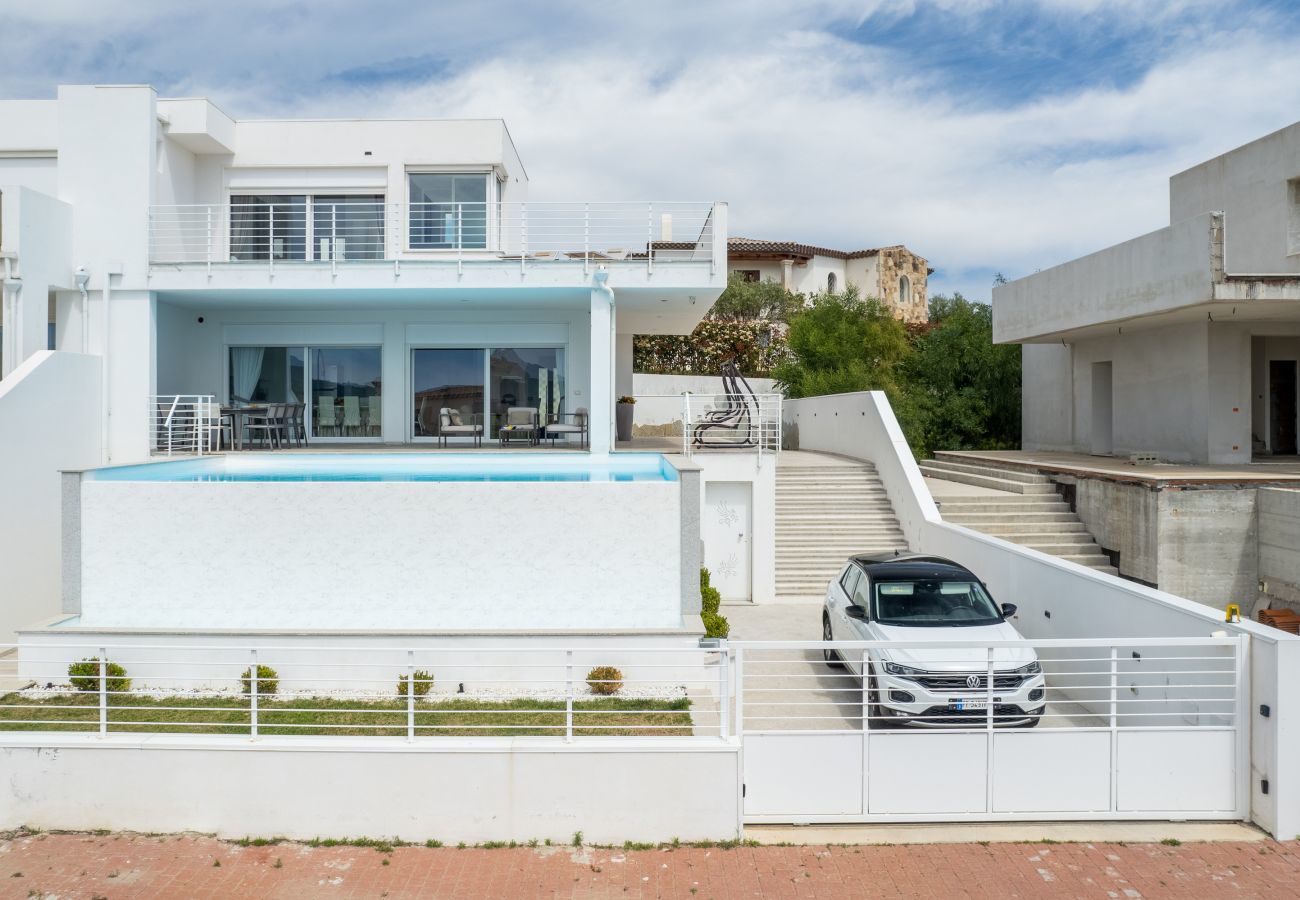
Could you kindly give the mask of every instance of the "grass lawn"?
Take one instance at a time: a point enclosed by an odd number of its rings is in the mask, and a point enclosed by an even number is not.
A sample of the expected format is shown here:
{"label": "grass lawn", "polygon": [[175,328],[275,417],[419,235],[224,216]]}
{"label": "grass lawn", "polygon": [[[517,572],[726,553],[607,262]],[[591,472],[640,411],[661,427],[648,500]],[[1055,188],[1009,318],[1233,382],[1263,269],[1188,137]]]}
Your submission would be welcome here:
{"label": "grass lawn", "polygon": [[[404,698],[384,701],[314,697],[285,700],[259,699],[258,724],[261,735],[298,735],[404,736],[407,730],[407,706]],[[462,698],[416,702],[416,734],[423,736],[485,736],[564,735],[565,701],[521,699],[496,701]],[[246,697],[126,696],[109,697],[108,731],[221,734],[249,734],[251,705]],[[691,735],[690,699],[600,698],[574,701],[574,735]],[[97,694],[72,692],[35,699],[14,692],[0,697],[0,730],[47,731],[98,731],[99,715]]]}

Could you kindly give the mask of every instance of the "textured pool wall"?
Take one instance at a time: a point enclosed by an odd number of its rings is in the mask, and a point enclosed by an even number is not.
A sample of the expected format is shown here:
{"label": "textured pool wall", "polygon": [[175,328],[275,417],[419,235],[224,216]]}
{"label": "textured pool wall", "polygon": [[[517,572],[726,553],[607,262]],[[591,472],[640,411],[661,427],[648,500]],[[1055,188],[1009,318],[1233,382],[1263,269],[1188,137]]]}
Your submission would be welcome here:
{"label": "textured pool wall", "polygon": [[698,611],[698,566],[683,572],[688,547],[698,546],[698,511],[683,510],[682,481],[606,482],[121,482],[84,480],[65,486],[65,565],[75,570],[65,581],[65,610],[81,614],[80,625],[90,628],[520,630],[681,628],[684,613]]}

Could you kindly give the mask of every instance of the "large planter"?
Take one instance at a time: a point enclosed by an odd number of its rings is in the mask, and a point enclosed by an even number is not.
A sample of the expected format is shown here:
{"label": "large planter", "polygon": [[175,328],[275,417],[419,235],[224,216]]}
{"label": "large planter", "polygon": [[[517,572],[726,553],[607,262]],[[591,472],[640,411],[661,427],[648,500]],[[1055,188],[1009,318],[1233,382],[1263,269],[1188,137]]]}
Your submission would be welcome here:
{"label": "large planter", "polygon": [[618,441],[630,441],[633,436],[633,425],[635,405],[630,403],[616,403],[616,432]]}

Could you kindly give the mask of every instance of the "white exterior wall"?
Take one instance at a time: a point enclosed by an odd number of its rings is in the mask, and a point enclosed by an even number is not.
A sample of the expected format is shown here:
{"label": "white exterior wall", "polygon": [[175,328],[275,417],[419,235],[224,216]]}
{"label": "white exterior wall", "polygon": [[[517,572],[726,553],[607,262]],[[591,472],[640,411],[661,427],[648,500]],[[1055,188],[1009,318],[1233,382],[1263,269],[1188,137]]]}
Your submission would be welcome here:
{"label": "white exterior wall", "polygon": [[[1300,702],[1293,688],[1300,676],[1300,638],[1249,621],[1225,623],[1220,612],[1189,600],[1114,577],[942,520],[884,394],[865,392],[786,401],[786,422],[798,424],[801,448],[840,453],[873,462],[912,550],[947,557],[969,567],[986,582],[997,600],[1017,603],[1016,627],[1027,638],[1113,637],[1118,638],[1206,636],[1219,632],[1250,636],[1250,699],[1246,726],[1250,732],[1250,813],[1252,820],[1278,838],[1300,833],[1300,775],[1292,761],[1300,756],[1300,717],[1285,711]],[[1261,715],[1261,706],[1269,706],[1270,716]]]}
{"label": "white exterior wall", "polygon": [[430,629],[455,630],[506,629],[663,628],[680,626],[682,613],[680,484],[676,482],[169,482],[81,482],[81,624],[89,627]]}
{"label": "white exterior wall", "polygon": [[72,274],[69,253],[72,220],[70,207],[51,196],[23,186],[0,182],[0,240],[0,250],[10,256],[9,262],[14,278],[4,283],[4,263],[0,261],[0,280],[3,284],[3,377],[31,355],[48,348],[49,297],[52,291],[71,282]]}
{"label": "white exterior wall", "polygon": [[[774,454],[766,454],[761,458],[755,453],[732,454],[699,452],[690,458],[701,469],[700,488],[701,516],[707,516],[709,512],[705,504],[708,483],[713,482],[746,482],[750,484],[750,561],[750,599],[756,603],[770,603],[776,600],[775,577],[776,462]],[[706,532],[702,525],[701,534]]]}
{"label": "white exterior wall", "polygon": [[0,518],[0,641],[7,643],[18,628],[57,612],[61,607],[61,484],[59,469],[95,466],[100,456],[101,364],[99,358],[44,350],[32,355],[0,383],[0,421],[22,430],[22,440],[7,432],[0,441],[0,492],[6,512]]}
{"label": "white exterior wall", "polygon": [[550,841],[564,846],[581,830],[586,842],[617,845],[625,841],[718,840],[739,838],[739,744],[693,738],[585,738],[567,746],[542,738],[398,740],[335,738],[264,738],[252,743],[245,737],[46,735],[36,737],[8,736],[0,753],[9,786],[0,800],[0,828],[216,833],[220,837],[354,838],[373,834],[414,842]]}

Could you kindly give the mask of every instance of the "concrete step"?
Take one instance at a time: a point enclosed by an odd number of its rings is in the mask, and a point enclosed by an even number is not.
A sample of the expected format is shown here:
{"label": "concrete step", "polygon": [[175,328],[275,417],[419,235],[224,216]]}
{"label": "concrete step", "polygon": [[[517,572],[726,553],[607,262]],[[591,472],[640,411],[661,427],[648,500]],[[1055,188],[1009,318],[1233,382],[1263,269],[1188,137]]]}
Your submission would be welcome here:
{"label": "concrete step", "polygon": [[1035,512],[1070,512],[1069,507],[1064,500],[1046,495],[1028,495],[1012,494],[1005,497],[988,495],[977,497],[955,497],[937,498],[940,508],[945,511],[960,512],[979,510],[983,511],[1012,513]]}
{"label": "concrete step", "polygon": [[1020,541],[1014,542],[1037,551],[1064,558],[1086,556],[1095,556],[1108,561],[1108,557],[1103,554],[1100,547],[1090,539],[1085,542],[1076,543],[1055,541],[1049,538],[1041,538],[1031,541]]}
{"label": "concrete step", "polygon": [[982,475],[936,469],[932,468],[927,462],[919,466],[922,474],[928,477],[1013,493],[1031,495],[1055,495],[1055,487],[1050,483],[1027,483]]}
{"label": "concrete step", "polygon": [[803,477],[811,475],[827,475],[849,473],[875,472],[875,465],[868,461],[855,461],[841,465],[821,466],[816,465],[808,466],[803,466],[780,463],[777,468],[777,477]]}
{"label": "concrete step", "polygon": [[955,524],[961,524],[981,530],[983,525],[1073,522],[1078,520],[1074,514],[1068,512],[1026,513],[1007,513],[961,512],[942,515],[944,519]]}
{"label": "concrete step", "polygon": [[[1041,537],[1049,536],[1055,540],[1092,539],[1081,522],[1075,521],[1036,523],[1010,522],[984,526],[978,529],[984,533],[1008,539],[1018,536]],[[952,524],[965,524],[957,521]]]}
{"label": "concrete step", "polygon": [[1029,484],[1046,484],[1051,483],[1050,479],[1040,474],[1001,468],[982,464],[953,460],[949,458],[938,457],[934,459],[925,461],[922,465],[933,470],[998,478],[1005,481],[1011,481]]}

